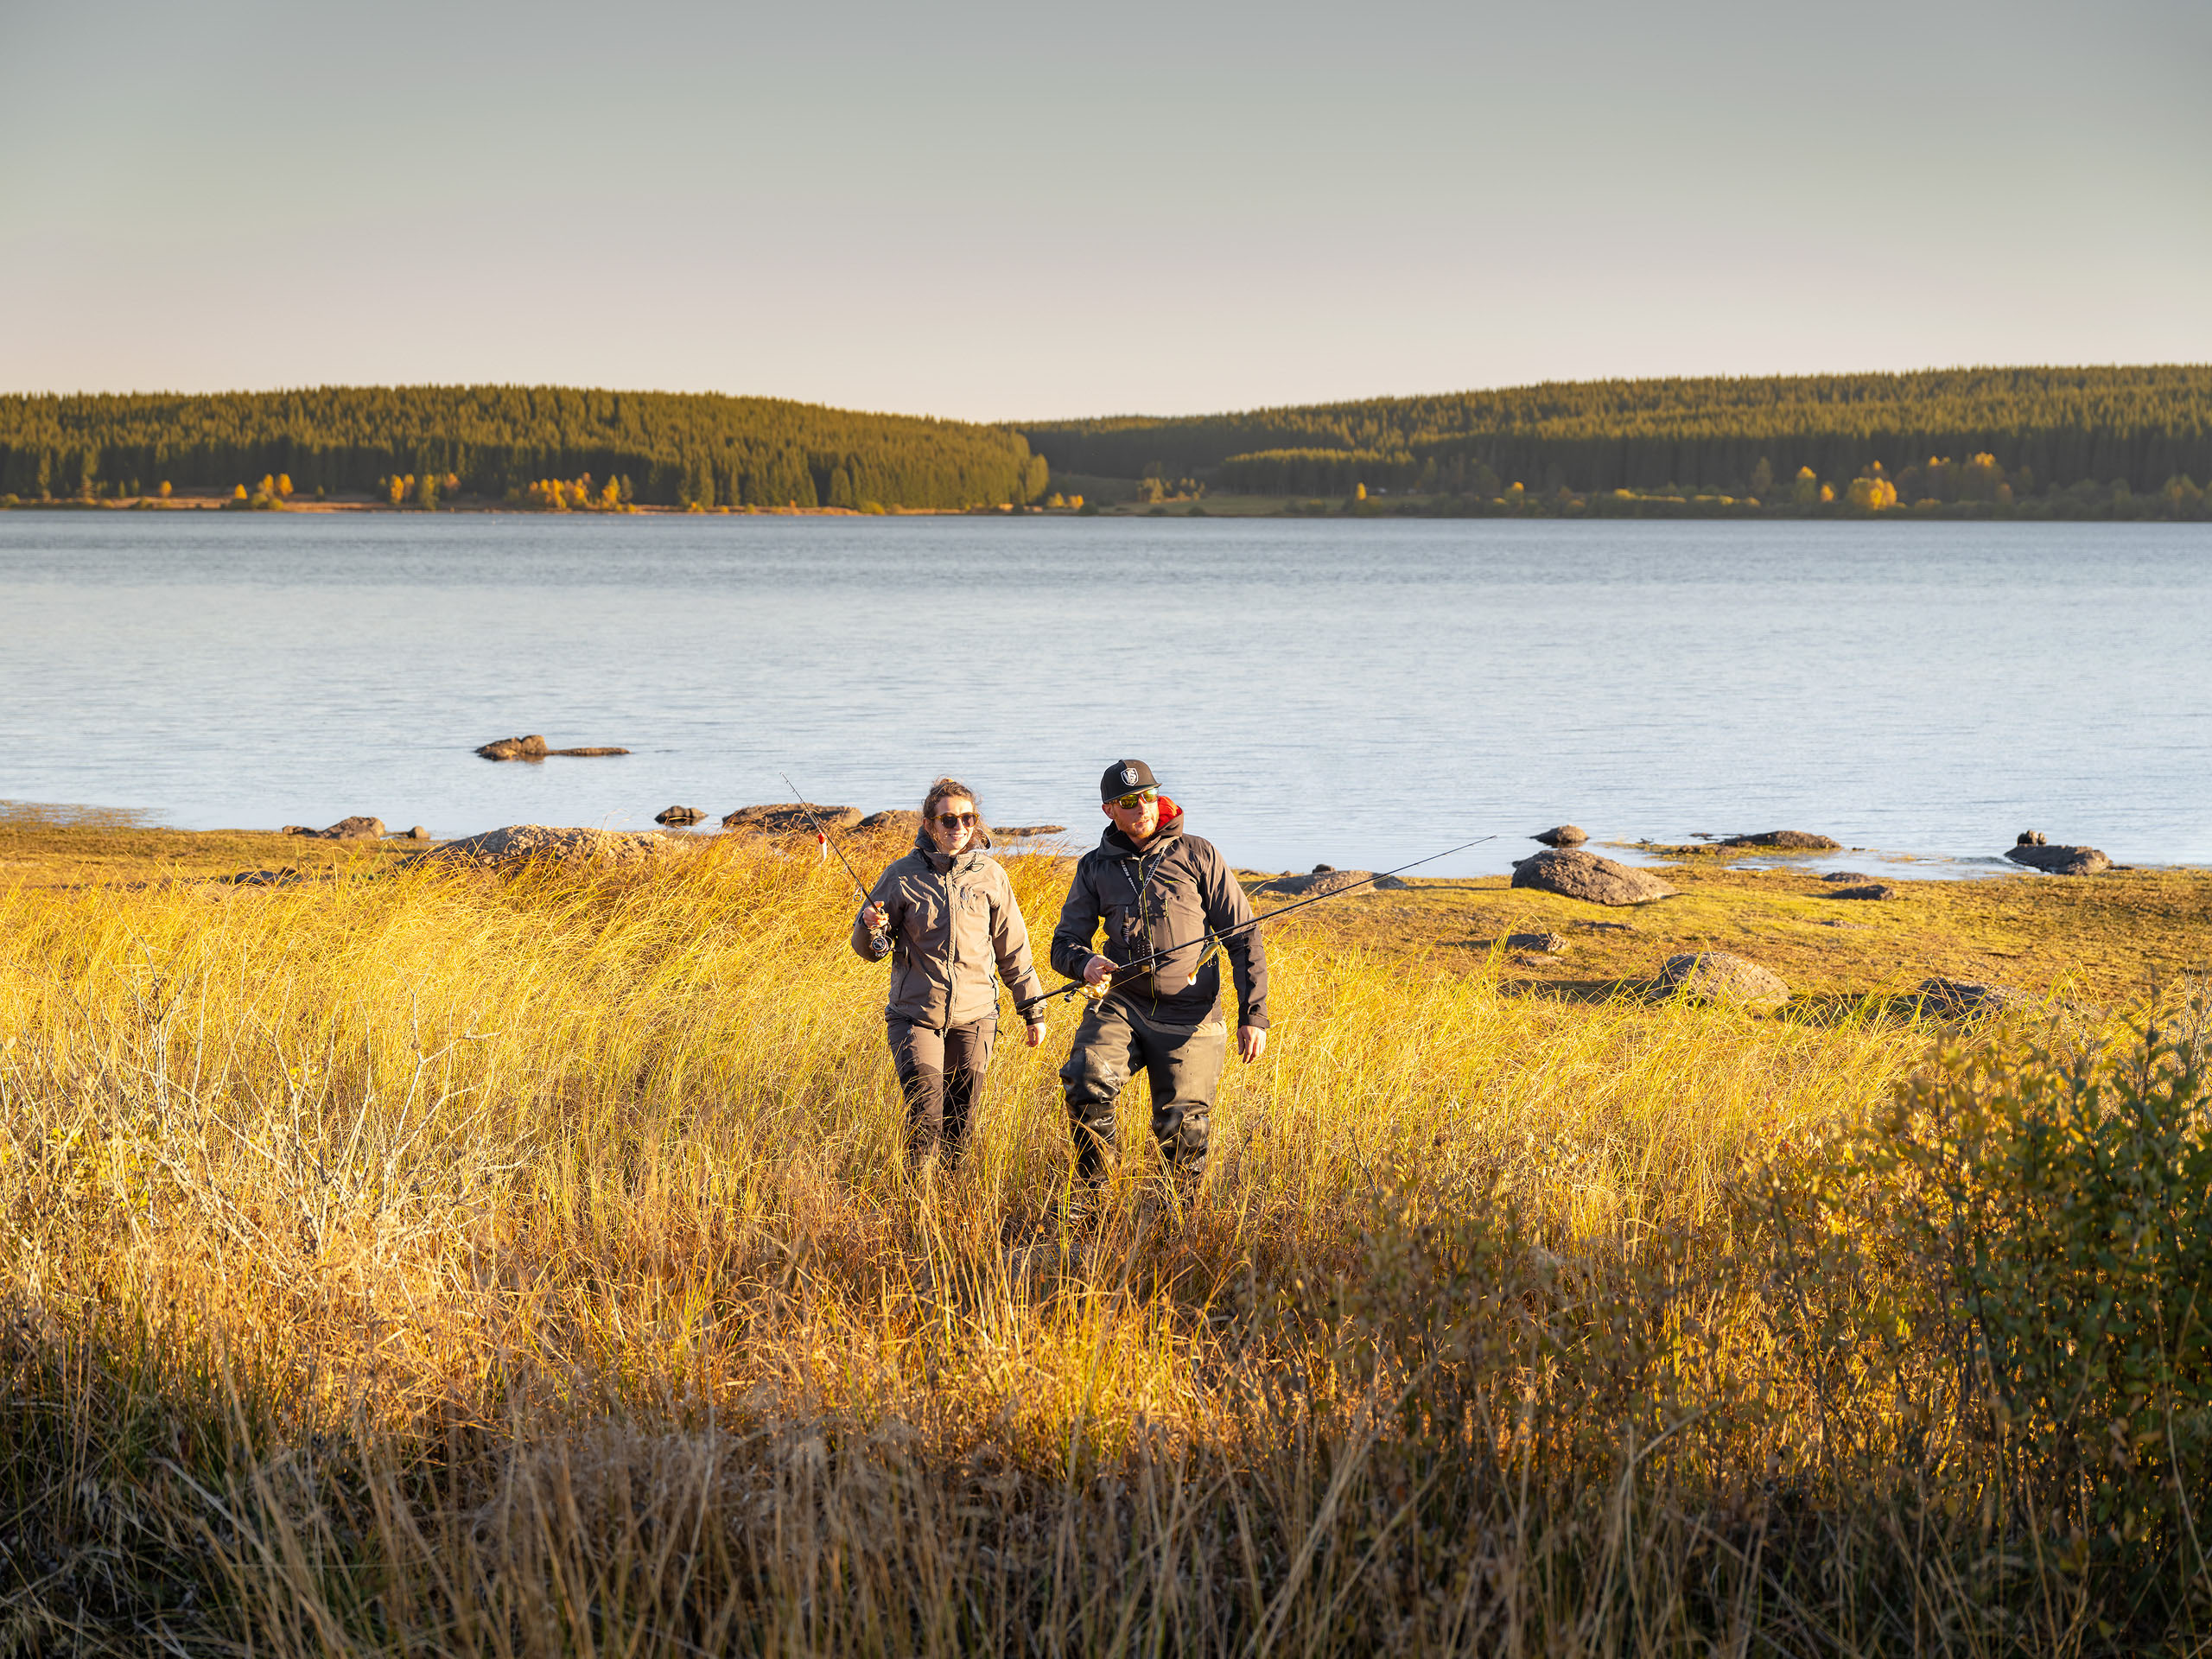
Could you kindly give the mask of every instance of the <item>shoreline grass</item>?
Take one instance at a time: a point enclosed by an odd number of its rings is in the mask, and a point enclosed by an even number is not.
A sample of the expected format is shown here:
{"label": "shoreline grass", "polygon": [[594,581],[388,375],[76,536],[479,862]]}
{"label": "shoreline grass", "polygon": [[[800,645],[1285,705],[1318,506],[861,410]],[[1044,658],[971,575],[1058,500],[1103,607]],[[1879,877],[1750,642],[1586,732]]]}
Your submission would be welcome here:
{"label": "shoreline grass", "polygon": [[[462,874],[330,851],[330,880],[259,889],[128,882],[135,832],[80,829],[40,845],[0,890],[0,1185],[11,1254],[0,1630],[23,1650],[360,1653],[1683,1651],[2106,1651],[2196,1639],[2206,1578],[2167,1519],[2107,1544],[1965,1397],[1910,1229],[1838,1171],[1958,1030],[1868,1012],[1800,1020],[1616,995],[1587,1001],[1527,995],[1497,953],[1412,966],[1387,912],[1287,930],[1270,948],[1281,1021],[1266,1059],[1226,1081],[1206,1189],[1183,1211],[1144,1156],[1141,1089],[1123,1100],[1123,1163],[1099,1230],[1071,1235],[1056,1217],[1069,1152],[1054,1072],[1075,1018],[1063,1003],[1042,1050],[1001,1045],[969,1164],[952,1175],[904,1171],[876,971],[843,949],[848,898],[834,868],[716,845],[647,869]],[[1067,867],[1041,855],[1007,861],[1027,912],[1052,915]],[[2170,1487],[2202,1499],[2206,1460],[2187,1416]],[[1826,1241],[1853,1203],[1864,1260]],[[2087,1011],[2055,1043],[2120,1031]],[[106,883],[20,880],[40,863]]]}

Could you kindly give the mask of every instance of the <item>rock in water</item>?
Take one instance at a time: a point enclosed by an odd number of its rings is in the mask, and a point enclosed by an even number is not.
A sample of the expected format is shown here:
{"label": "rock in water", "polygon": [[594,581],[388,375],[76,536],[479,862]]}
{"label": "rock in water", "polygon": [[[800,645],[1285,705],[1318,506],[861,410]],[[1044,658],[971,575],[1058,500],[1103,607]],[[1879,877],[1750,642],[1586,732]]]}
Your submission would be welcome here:
{"label": "rock in water", "polygon": [[691,806],[672,805],[656,815],[654,821],[665,825],[692,825],[702,821],[707,815],[704,810]]}
{"label": "rock in water", "polygon": [[1587,833],[1581,827],[1570,823],[1564,823],[1535,834],[1531,838],[1545,845],[1554,848],[1579,845],[1589,840]]}
{"label": "rock in water", "polygon": [[2034,830],[2024,830],[2017,836],[2016,844],[2022,847],[2035,846],[2039,847],[2048,844],[2047,836],[2044,832]]}
{"label": "rock in water", "polygon": [[1253,890],[1255,894],[1305,897],[1337,893],[1372,882],[1370,872],[1361,870],[1344,870],[1321,865],[1310,874],[1285,875],[1262,883]]}
{"label": "rock in water", "polygon": [[1845,885],[1865,884],[1873,881],[1874,878],[1861,872],[1844,870],[1827,872],[1820,878],[1823,882],[1833,885]]}
{"label": "rock in water", "polygon": [[2039,844],[2019,844],[2008,850],[2005,856],[2010,860],[2044,873],[2063,875],[2082,875],[2096,874],[2111,868],[2111,861],[2102,851],[2093,847]]}
{"label": "rock in water", "polygon": [[550,756],[588,757],[626,755],[632,752],[626,747],[603,746],[561,748],[545,751]]}
{"label": "rock in water", "polygon": [[411,828],[408,832],[408,838],[416,841],[428,841],[432,838],[427,828],[418,824]]}
{"label": "rock in water", "polygon": [[826,830],[857,829],[863,817],[856,808],[795,803],[754,805],[739,808],[720,820],[724,829],[741,829],[770,835],[812,833],[813,826],[807,815],[810,811]]}
{"label": "rock in water", "polygon": [[475,751],[478,755],[493,760],[541,759],[548,753],[545,739],[541,734],[529,734],[495,741],[479,747]]}
{"label": "rock in water", "polygon": [[1552,849],[1515,862],[1510,886],[1552,893],[1586,902],[1616,906],[1637,904],[1672,895],[1674,888],[1646,871],[1626,866],[1579,849]]}
{"label": "rock in water", "polygon": [[1827,836],[1809,832],[1784,830],[1729,836],[1717,843],[1719,847],[1736,849],[1761,849],[1788,851],[1821,851],[1840,849],[1840,843]]}
{"label": "rock in water", "polygon": [[1998,984],[1931,977],[1923,981],[1917,989],[1923,1008],[1952,1014],[1989,1014],[2031,1010],[2037,1006],[2036,999],[2018,988]]}
{"label": "rock in water", "polygon": [[309,838],[348,841],[380,839],[385,833],[385,827],[380,819],[365,816],[351,816],[321,830],[318,830],[288,825],[283,832]]}
{"label": "rock in water", "polygon": [[1771,971],[1745,958],[1724,952],[1710,951],[1668,957],[1658,973],[1660,983],[1681,993],[1701,1000],[1751,1006],[1769,1006],[1788,1001],[1790,993],[1785,982]]}

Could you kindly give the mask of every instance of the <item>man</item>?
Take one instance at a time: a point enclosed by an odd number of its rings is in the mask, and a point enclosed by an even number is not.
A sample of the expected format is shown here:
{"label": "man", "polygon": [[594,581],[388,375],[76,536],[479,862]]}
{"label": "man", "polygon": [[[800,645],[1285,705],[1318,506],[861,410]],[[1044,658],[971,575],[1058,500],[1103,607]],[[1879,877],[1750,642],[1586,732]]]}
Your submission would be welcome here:
{"label": "man", "polygon": [[[1192,1186],[1205,1170],[1211,1109],[1226,1058],[1227,1031],[1219,1012],[1218,937],[1242,927],[1226,940],[1238,1004],[1237,1051],[1247,1064],[1262,1056],[1268,1027],[1266,954],[1248,901],[1217,848],[1185,831],[1183,811],[1162,794],[1147,764],[1124,759],[1108,767],[1102,779],[1102,810],[1109,821],[1098,846],[1080,858],[1051,944],[1051,963],[1062,975],[1111,988],[1086,1011],[1060,1074],[1071,1120],[1079,1181],[1096,1185],[1114,1146],[1116,1099],[1123,1084],[1141,1066],[1149,1077],[1153,1132],[1178,1175]],[[1171,953],[1143,966],[1128,966],[1164,950]]]}

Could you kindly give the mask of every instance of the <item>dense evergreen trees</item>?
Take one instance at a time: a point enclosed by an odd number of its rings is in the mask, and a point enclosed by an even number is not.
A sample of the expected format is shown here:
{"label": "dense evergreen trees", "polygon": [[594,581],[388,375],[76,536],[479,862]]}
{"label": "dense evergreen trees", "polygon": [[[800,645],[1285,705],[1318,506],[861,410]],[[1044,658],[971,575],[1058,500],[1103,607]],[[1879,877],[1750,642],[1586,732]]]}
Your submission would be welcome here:
{"label": "dense evergreen trees", "polygon": [[1118,418],[1022,424],[1019,429],[1056,471],[1128,478],[1192,473],[1222,491],[1341,496],[1356,487],[1494,494],[1501,479],[1537,492],[1684,489],[1756,493],[1760,466],[1785,481],[1807,467],[1820,479],[1851,480],[1880,463],[1897,474],[1908,466],[1932,473],[1984,455],[1999,472],[2033,479],[2044,492],[2090,481],[2156,493],[2178,475],[2212,479],[2212,365],[2145,367],[1979,369],[1893,374],[1584,382],[1173,419]]}
{"label": "dense evergreen trees", "polygon": [[780,400],[518,386],[416,386],[210,395],[0,396],[0,493],[33,499],[119,493],[125,484],[222,486],[283,473],[301,490],[381,494],[391,477],[459,480],[460,492],[499,499],[550,479],[626,479],[635,500],[659,505],[963,507],[1030,501],[1044,493],[1047,469],[1014,430],[949,421],[856,413]]}

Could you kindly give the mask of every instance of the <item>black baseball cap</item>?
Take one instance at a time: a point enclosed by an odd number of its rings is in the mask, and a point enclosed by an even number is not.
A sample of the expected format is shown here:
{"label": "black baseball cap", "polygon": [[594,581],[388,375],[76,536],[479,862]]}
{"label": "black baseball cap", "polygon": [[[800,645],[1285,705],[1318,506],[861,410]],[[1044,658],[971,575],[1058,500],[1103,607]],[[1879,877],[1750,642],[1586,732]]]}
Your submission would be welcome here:
{"label": "black baseball cap", "polygon": [[1101,779],[1102,801],[1112,801],[1125,794],[1145,789],[1158,790],[1158,783],[1150,767],[1141,760],[1122,759],[1114,762],[1104,771]]}

